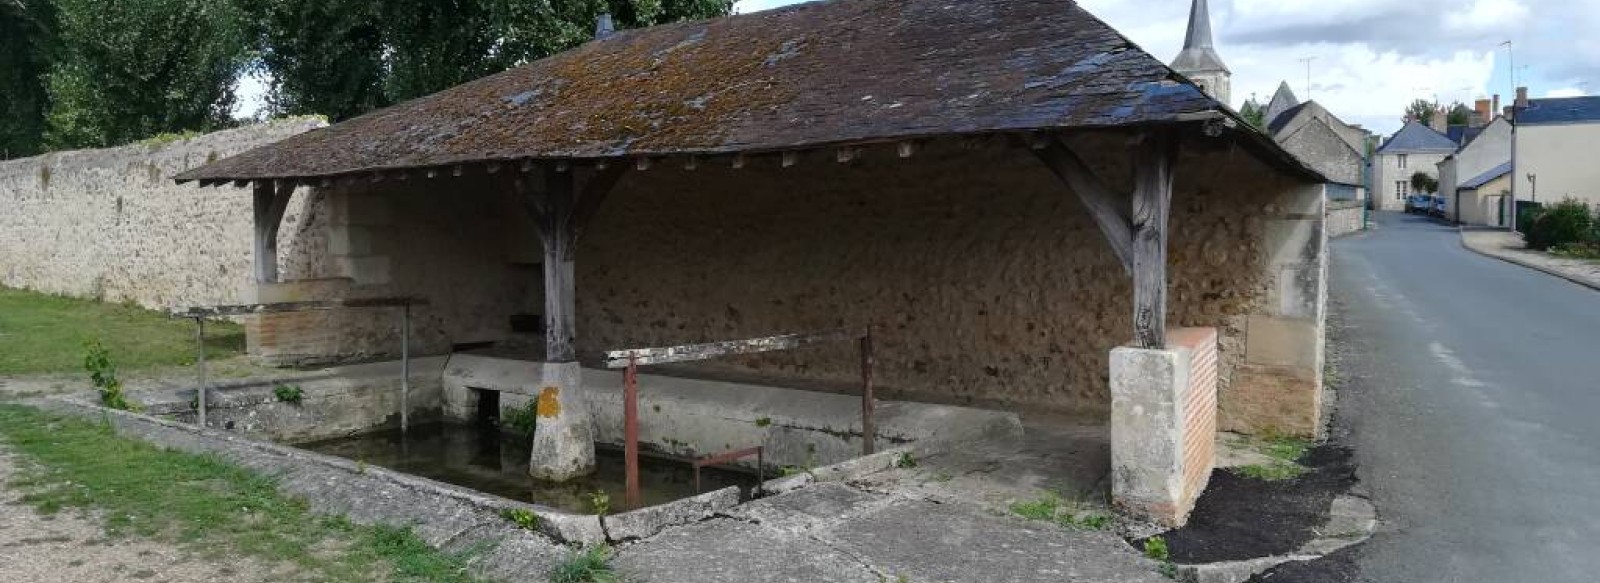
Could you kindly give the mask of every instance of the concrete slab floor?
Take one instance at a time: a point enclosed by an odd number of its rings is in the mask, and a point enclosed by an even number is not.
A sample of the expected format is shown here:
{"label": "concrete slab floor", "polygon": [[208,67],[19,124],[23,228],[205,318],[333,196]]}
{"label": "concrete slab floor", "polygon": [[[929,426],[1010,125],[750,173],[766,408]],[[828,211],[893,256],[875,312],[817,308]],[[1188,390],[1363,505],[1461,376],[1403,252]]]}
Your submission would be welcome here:
{"label": "concrete slab floor", "polygon": [[890,581],[986,583],[995,582],[1116,582],[1165,581],[1154,562],[1144,559],[1110,532],[1077,530],[1005,516],[965,503],[943,504],[896,495],[866,492],[842,483],[818,483],[804,489],[746,504],[729,512],[730,516],[675,529],[651,539],[622,547],[616,563],[625,576],[639,576],[654,581],[821,582]]}
{"label": "concrete slab floor", "polygon": [[992,511],[1006,513],[1013,502],[1035,500],[1049,492],[1091,508],[1108,506],[1110,456],[1108,428],[1104,425],[1064,422],[1060,420],[1025,420],[1023,433],[1020,439],[994,439],[953,444],[929,449],[919,448],[914,467],[896,469],[871,476],[858,482],[866,488],[934,501],[972,503]]}

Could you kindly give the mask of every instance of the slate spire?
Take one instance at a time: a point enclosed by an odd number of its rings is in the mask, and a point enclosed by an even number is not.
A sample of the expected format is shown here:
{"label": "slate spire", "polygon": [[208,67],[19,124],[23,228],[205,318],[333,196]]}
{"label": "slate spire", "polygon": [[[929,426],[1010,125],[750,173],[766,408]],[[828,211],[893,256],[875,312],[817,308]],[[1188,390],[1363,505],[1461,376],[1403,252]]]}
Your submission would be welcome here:
{"label": "slate spire", "polygon": [[1206,0],[1194,0],[1192,6],[1183,49],[1200,48],[1213,49],[1211,26],[1210,26],[1208,5]]}

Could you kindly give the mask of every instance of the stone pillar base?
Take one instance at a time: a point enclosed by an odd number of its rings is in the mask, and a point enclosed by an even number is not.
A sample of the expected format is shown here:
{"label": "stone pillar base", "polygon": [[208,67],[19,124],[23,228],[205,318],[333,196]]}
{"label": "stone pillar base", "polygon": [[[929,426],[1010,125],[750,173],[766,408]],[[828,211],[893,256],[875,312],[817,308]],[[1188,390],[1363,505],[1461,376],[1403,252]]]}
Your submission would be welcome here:
{"label": "stone pillar base", "polygon": [[541,387],[537,391],[535,410],[537,422],[533,438],[529,472],[534,478],[552,481],[564,481],[592,473],[596,467],[592,420],[582,393],[581,372],[578,362],[562,363],[543,363]]}
{"label": "stone pillar base", "polygon": [[1113,502],[1123,513],[1171,527],[1182,526],[1208,481],[1214,462],[1217,362],[1217,336],[1214,328],[1173,330],[1168,334],[1168,349],[1116,348],[1111,353],[1110,385],[1112,398],[1111,428],[1112,484]]}

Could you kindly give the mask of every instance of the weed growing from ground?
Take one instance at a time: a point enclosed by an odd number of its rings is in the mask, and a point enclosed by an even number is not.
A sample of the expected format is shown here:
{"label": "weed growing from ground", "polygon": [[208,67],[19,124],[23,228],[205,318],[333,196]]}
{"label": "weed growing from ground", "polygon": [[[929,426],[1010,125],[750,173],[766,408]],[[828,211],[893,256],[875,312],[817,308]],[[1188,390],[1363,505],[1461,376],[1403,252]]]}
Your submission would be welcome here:
{"label": "weed growing from ground", "polygon": [[302,402],[304,394],[303,390],[297,385],[291,385],[277,384],[274,388],[274,395],[278,401],[297,405]]}
{"label": "weed growing from ground", "polygon": [[97,339],[85,345],[84,369],[89,373],[93,385],[99,394],[101,402],[106,407],[122,410],[131,410],[131,406],[126,398],[121,380],[117,378],[116,366],[111,360],[109,351]]}
{"label": "weed growing from ground", "polygon": [[1149,558],[1160,562],[1158,570],[1161,574],[1169,578],[1176,578],[1176,566],[1170,559],[1170,552],[1167,543],[1164,538],[1158,535],[1146,539],[1143,546],[1144,555]]}
{"label": "weed growing from ground", "polygon": [[895,467],[903,469],[908,469],[917,467],[919,461],[909,452],[902,452],[896,456],[894,463]]}
{"label": "weed growing from ground", "polygon": [[1306,469],[1296,463],[1311,447],[1310,441],[1282,434],[1272,428],[1263,431],[1256,449],[1262,454],[1269,457],[1271,461],[1265,464],[1256,464],[1239,467],[1236,472],[1245,477],[1269,481],[1275,481],[1295,478],[1305,473]]}
{"label": "weed growing from ground", "polygon": [[530,400],[525,407],[507,408],[502,411],[502,423],[511,427],[520,434],[532,436],[537,426],[536,401]]}
{"label": "weed growing from ground", "polygon": [[602,490],[597,490],[587,495],[591,511],[598,515],[603,516],[608,514],[611,508],[609,494]]}
{"label": "weed growing from ground", "polygon": [[1091,509],[1085,508],[1085,504],[1078,501],[1066,501],[1057,494],[1048,492],[1039,498],[1031,501],[1014,502],[1010,507],[1012,513],[1031,520],[1050,521],[1066,528],[1086,530],[1103,530],[1111,525],[1112,519],[1110,515]]}
{"label": "weed growing from ground", "polygon": [[610,563],[615,553],[606,545],[595,545],[587,548],[569,550],[567,556],[551,570],[548,576],[550,583],[615,583],[622,580]]}
{"label": "weed growing from ground", "polygon": [[767,427],[771,425],[772,421],[770,417],[762,417],[755,420],[754,424],[758,427]]}
{"label": "weed growing from ground", "polygon": [[539,523],[539,519],[538,515],[527,509],[515,508],[502,510],[501,515],[509,521],[526,530],[537,530]]}

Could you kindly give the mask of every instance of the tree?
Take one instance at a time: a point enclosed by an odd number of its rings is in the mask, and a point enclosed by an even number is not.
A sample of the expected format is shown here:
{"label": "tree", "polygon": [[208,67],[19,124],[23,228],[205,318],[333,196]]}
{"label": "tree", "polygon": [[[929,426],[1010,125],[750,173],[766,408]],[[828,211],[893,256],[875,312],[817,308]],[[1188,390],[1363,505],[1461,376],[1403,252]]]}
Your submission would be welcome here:
{"label": "tree", "polygon": [[592,40],[597,15],[609,11],[622,28],[725,15],[731,11],[732,0],[434,0],[237,0],[250,17],[258,53],[257,71],[274,80],[268,102],[276,114],[321,113],[339,121],[384,106],[429,94],[544,57]]}
{"label": "tree", "polygon": [[54,149],[123,144],[164,132],[207,131],[230,124],[234,84],[245,62],[247,48],[241,15],[233,3],[204,0],[55,0],[59,12],[61,52],[50,73],[49,88],[51,103],[45,142]]}
{"label": "tree", "polygon": [[267,97],[268,115],[321,114],[338,121],[389,104],[384,88],[385,71],[383,30],[379,4],[368,0],[238,0],[249,22],[248,34],[258,54],[250,70],[271,79]]}
{"label": "tree", "polygon": [[1257,102],[1254,95],[1244,102],[1239,112],[1241,117],[1257,129],[1262,131],[1266,131],[1265,114],[1265,108],[1261,104]]}
{"label": "tree", "polygon": [[1447,119],[1447,125],[1454,126],[1462,126],[1469,125],[1475,113],[1473,109],[1460,102],[1454,102],[1448,110]]}
{"label": "tree", "polygon": [[1416,99],[1406,107],[1404,121],[1417,121],[1425,125],[1431,124],[1434,115],[1436,111],[1436,105],[1426,100]]}
{"label": "tree", "polygon": [[1438,183],[1437,179],[1423,172],[1419,171],[1412,175],[1410,181],[1413,192],[1422,193],[1435,193],[1438,188]]}
{"label": "tree", "polygon": [[56,21],[54,4],[48,0],[0,0],[0,159],[30,156],[42,152],[45,129],[45,116],[49,108],[48,74],[56,47],[54,32]]}

